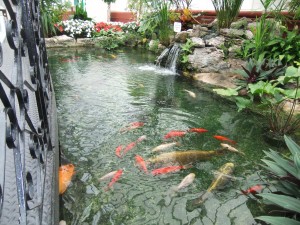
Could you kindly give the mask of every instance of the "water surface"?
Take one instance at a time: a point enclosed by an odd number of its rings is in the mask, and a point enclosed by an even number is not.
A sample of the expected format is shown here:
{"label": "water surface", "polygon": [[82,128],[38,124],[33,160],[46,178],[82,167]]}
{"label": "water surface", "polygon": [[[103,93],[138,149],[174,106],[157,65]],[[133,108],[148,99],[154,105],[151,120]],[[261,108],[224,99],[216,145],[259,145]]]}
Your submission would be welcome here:
{"label": "water surface", "polygon": [[[59,138],[62,151],[76,167],[76,173],[69,188],[63,196],[64,203],[62,217],[70,224],[126,224],[130,225],[155,224],[250,224],[254,222],[252,216],[261,213],[254,200],[246,203],[247,197],[241,194],[240,190],[262,182],[259,172],[263,151],[270,148],[262,136],[263,120],[250,113],[238,113],[233,104],[201,89],[192,82],[177,75],[168,70],[159,68],[153,65],[156,56],[141,50],[129,49],[113,53],[109,53],[92,49],[65,49],[49,50],[48,54],[58,106]],[[231,153],[215,157],[208,161],[193,163],[191,168],[170,174],[155,176],[141,172],[135,164],[134,156],[138,154],[146,160],[153,156],[151,149],[165,142],[162,137],[171,130],[186,130],[193,127],[204,128],[209,131],[201,134],[191,133],[176,140],[181,143],[173,150],[216,150],[220,148],[220,142],[212,137],[215,135],[223,135],[237,142],[236,148],[245,153],[245,156]],[[209,186],[217,169],[227,162],[235,163],[234,178],[223,189],[215,191],[202,205],[191,210],[187,210],[191,201],[201,195]],[[109,181],[98,182],[98,178],[117,169],[124,169],[122,177],[116,182],[111,190],[105,191]],[[147,140],[141,142],[121,159],[115,155],[116,146],[125,145],[137,140],[141,135],[147,135]],[[183,178],[191,172],[196,173],[196,178],[192,185],[176,193],[172,193],[172,188],[180,183]],[[123,133],[119,131],[129,124],[137,121],[146,123],[143,127]],[[196,98],[192,98],[184,89],[192,91],[196,94]],[[148,166],[149,171],[155,166]]]}

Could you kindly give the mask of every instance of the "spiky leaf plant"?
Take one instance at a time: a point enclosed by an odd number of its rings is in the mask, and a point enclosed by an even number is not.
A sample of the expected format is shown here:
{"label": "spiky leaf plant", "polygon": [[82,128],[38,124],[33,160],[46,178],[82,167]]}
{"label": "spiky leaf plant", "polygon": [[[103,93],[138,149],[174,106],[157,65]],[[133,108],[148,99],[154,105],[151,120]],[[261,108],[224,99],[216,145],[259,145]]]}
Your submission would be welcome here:
{"label": "spiky leaf plant", "polygon": [[277,182],[275,186],[279,192],[269,193],[265,193],[259,194],[265,202],[267,204],[277,205],[277,206],[281,207],[288,217],[276,216],[260,216],[255,219],[261,220],[273,225],[277,225],[281,224],[288,225],[300,225],[300,146],[295,143],[290,137],[284,135],[285,142],[289,149],[291,154],[289,157],[281,156],[276,152],[272,150],[268,152],[265,151],[266,159],[261,160],[265,163],[264,167],[271,173],[271,175]]}

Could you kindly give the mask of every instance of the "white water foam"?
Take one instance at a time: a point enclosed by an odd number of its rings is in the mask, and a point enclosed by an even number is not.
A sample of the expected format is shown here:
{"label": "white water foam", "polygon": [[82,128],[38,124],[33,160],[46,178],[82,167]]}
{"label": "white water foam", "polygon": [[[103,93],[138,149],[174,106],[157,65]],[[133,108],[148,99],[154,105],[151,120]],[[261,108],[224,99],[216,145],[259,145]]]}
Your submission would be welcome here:
{"label": "white water foam", "polygon": [[139,66],[138,69],[144,71],[152,71],[157,74],[166,75],[178,75],[178,74],[174,72],[169,69],[160,67],[155,65],[147,64],[145,65]]}

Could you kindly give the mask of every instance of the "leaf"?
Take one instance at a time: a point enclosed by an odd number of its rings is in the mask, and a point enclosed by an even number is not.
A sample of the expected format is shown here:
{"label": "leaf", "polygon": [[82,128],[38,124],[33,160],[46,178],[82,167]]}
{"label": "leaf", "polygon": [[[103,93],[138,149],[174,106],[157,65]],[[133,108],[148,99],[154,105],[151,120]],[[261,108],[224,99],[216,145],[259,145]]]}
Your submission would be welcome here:
{"label": "leaf", "polygon": [[268,200],[279,206],[284,208],[295,212],[300,213],[300,200],[293,197],[282,195],[275,194],[271,193],[264,193],[260,194],[257,195],[261,196],[264,199]]}
{"label": "leaf", "polygon": [[296,177],[298,177],[297,171],[295,167],[287,160],[283,159],[278,153],[272,150],[269,151],[271,152],[266,152],[265,150],[265,154],[270,158],[276,162],[278,166],[285,170],[292,175]]}
{"label": "leaf", "polygon": [[282,176],[286,176],[287,175],[286,171],[281,168],[275,163],[272,161],[264,159],[261,160],[269,167],[264,166],[264,168],[265,168],[276,175],[282,177]]}
{"label": "leaf", "polygon": [[284,225],[282,224],[289,225],[300,225],[300,222],[286,217],[264,216],[258,216],[260,217],[256,217],[256,219],[264,221],[273,225]]}
{"label": "leaf", "polygon": [[252,103],[253,102],[249,99],[248,99],[241,97],[236,97],[236,105],[238,106],[238,110],[239,112],[245,108],[249,107]]}
{"label": "leaf", "polygon": [[238,94],[237,90],[236,89],[228,88],[226,89],[213,89],[213,91],[220,95],[227,96],[237,96]]}
{"label": "leaf", "polygon": [[296,154],[300,154],[300,146],[295,143],[289,136],[285,135],[284,136],[285,142],[288,147],[290,151],[293,155],[294,157]]}

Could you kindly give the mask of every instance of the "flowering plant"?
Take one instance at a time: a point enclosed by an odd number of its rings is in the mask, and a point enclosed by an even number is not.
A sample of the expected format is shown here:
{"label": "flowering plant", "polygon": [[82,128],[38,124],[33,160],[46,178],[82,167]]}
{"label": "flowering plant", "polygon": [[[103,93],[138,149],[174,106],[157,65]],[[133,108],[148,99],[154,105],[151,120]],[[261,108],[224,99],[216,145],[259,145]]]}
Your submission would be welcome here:
{"label": "flowering plant", "polygon": [[127,22],[129,23],[125,23],[121,25],[122,30],[126,33],[133,32],[134,32],[138,31],[139,27],[139,25],[135,22]]}
{"label": "flowering plant", "polygon": [[100,22],[95,25],[95,30],[96,32],[100,32],[102,30],[107,31],[111,30],[109,31],[118,32],[122,32],[122,28],[119,25],[115,24],[111,24],[103,22]]}
{"label": "flowering plant", "polygon": [[94,30],[94,22],[90,21],[83,20],[77,19],[72,19],[70,20],[62,21],[58,23],[58,26],[62,26],[63,28],[64,33],[65,33],[70,36],[75,38],[76,39],[79,37],[91,37],[91,35]]}

